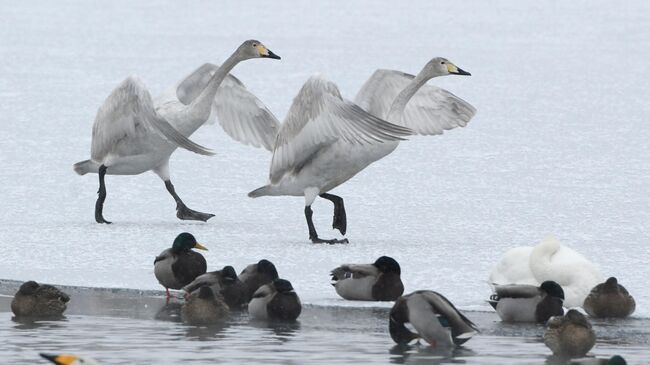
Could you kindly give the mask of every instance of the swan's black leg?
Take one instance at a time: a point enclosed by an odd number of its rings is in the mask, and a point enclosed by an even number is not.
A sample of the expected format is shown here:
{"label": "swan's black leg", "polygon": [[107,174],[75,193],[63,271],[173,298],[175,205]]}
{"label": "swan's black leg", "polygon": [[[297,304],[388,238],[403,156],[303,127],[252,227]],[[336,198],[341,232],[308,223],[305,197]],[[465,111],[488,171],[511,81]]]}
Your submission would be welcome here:
{"label": "swan's black leg", "polygon": [[164,180],[166,188],[175,200],[177,204],[177,217],[182,220],[197,220],[205,222],[210,218],[214,217],[214,214],[204,213],[192,210],[187,207],[176,193],[173,185],[170,180]]}
{"label": "swan's black leg", "polygon": [[106,165],[101,165],[98,170],[99,180],[98,198],[97,199],[95,209],[95,219],[97,223],[111,224],[111,222],[104,219],[103,214],[103,205],[106,198],[105,176],[107,169]]}
{"label": "swan's black leg", "polygon": [[334,204],[334,213],[332,227],[339,230],[342,235],[346,235],[347,223],[346,214],[343,199],[340,197],[332,194],[324,193],[319,196],[330,201]]}
{"label": "swan's black leg", "polygon": [[325,243],[330,244],[345,243],[349,243],[348,239],[339,240],[335,239],[327,240],[319,238],[315,229],[312,218],[313,212],[310,206],[305,206],[305,216],[307,221],[309,232],[309,237],[312,243]]}

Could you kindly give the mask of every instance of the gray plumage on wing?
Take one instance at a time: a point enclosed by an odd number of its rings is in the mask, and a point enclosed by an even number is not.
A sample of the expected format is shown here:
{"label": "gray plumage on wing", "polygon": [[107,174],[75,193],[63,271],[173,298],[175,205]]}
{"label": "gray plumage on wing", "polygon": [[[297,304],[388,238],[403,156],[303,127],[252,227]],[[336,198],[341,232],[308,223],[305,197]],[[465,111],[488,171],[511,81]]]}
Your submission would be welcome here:
{"label": "gray plumage on wing", "polygon": [[[389,331],[392,339],[399,344],[404,344],[416,339],[421,338],[433,346],[440,347],[449,347],[463,344],[478,332],[478,327],[463,314],[446,298],[437,292],[426,290],[420,290],[398,298],[390,312],[389,321]],[[416,329],[415,333],[406,328],[405,323],[409,323]]]}

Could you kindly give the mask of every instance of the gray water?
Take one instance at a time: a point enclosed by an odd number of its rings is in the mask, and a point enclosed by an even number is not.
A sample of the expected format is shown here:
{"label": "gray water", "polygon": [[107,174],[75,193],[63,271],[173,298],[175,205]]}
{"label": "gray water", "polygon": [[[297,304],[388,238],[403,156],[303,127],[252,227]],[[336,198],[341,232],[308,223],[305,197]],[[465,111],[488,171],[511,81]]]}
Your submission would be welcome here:
{"label": "gray water", "polygon": [[[274,323],[251,321],[245,312],[234,312],[222,326],[198,327],[185,325],[179,321],[180,302],[173,300],[166,305],[163,292],[73,287],[63,287],[72,297],[65,319],[56,321],[19,322],[13,319],[9,307],[11,295],[20,283],[0,280],[0,340],[3,357],[17,364],[39,364],[38,352],[69,352],[90,355],[105,364],[170,364],[182,361],[191,364],[228,363],[282,363],[305,364],[342,363],[440,364],[447,363],[487,364],[563,364],[552,356],[541,340],[542,325],[514,325],[501,323],[495,313],[468,311],[467,315],[482,331],[462,347],[450,350],[435,350],[425,345],[405,347],[395,345],[388,334],[388,309],[316,306],[306,305],[297,322]],[[629,364],[644,364],[650,356],[648,327],[650,320],[633,318],[622,320],[591,320],[599,339],[592,353],[606,358],[616,353],[624,356]]]}

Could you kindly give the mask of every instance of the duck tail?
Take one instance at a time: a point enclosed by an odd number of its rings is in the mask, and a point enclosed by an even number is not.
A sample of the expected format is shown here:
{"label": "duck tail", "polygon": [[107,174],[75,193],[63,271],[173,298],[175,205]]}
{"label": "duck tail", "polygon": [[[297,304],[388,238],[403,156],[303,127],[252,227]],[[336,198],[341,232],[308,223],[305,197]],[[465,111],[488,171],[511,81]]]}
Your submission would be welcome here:
{"label": "duck tail", "polygon": [[270,195],[270,186],[268,185],[261,187],[252,191],[248,193],[248,196],[251,198],[256,198],[258,197]]}
{"label": "duck tail", "polygon": [[73,166],[74,171],[78,174],[80,175],[84,175],[87,173],[92,172],[97,173],[98,171],[98,165],[94,162],[91,160],[85,160],[75,163]]}

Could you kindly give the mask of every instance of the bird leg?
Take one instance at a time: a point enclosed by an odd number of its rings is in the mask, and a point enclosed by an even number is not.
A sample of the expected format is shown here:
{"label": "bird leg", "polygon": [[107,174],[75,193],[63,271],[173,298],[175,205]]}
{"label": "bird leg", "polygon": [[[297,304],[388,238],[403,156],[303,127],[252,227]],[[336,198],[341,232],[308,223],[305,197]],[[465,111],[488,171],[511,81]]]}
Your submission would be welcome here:
{"label": "bird leg", "polygon": [[98,170],[99,180],[98,198],[96,202],[95,211],[95,219],[97,223],[111,224],[111,222],[104,219],[103,214],[103,205],[105,201],[106,197],[105,176],[107,169],[106,165],[101,164]]}
{"label": "bird leg", "polygon": [[347,221],[344,203],[342,198],[332,194],[324,193],[319,196],[330,201],[334,204],[334,210],[333,221],[332,225],[333,229],[338,229],[342,235],[346,234],[347,225]]}
{"label": "bird leg", "polygon": [[327,240],[319,238],[316,231],[312,220],[313,212],[310,206],[305,206],[305,210],[304,210],[309,230],[310,240],[314,243],[325,243],[330,244],[345,243],[349,243],[348,239],[339,240],[335,239]]}
{"label": "bird leg", "polygon": [[192,210],[187,207],[176,193],[173,185],[170,180],[165,180],[165,185],[168,191],[173,197],[177,204],[177,217],[182,220],[197,220],[205,222],[210,218],[214,217],[214,214],[204,213]]}

